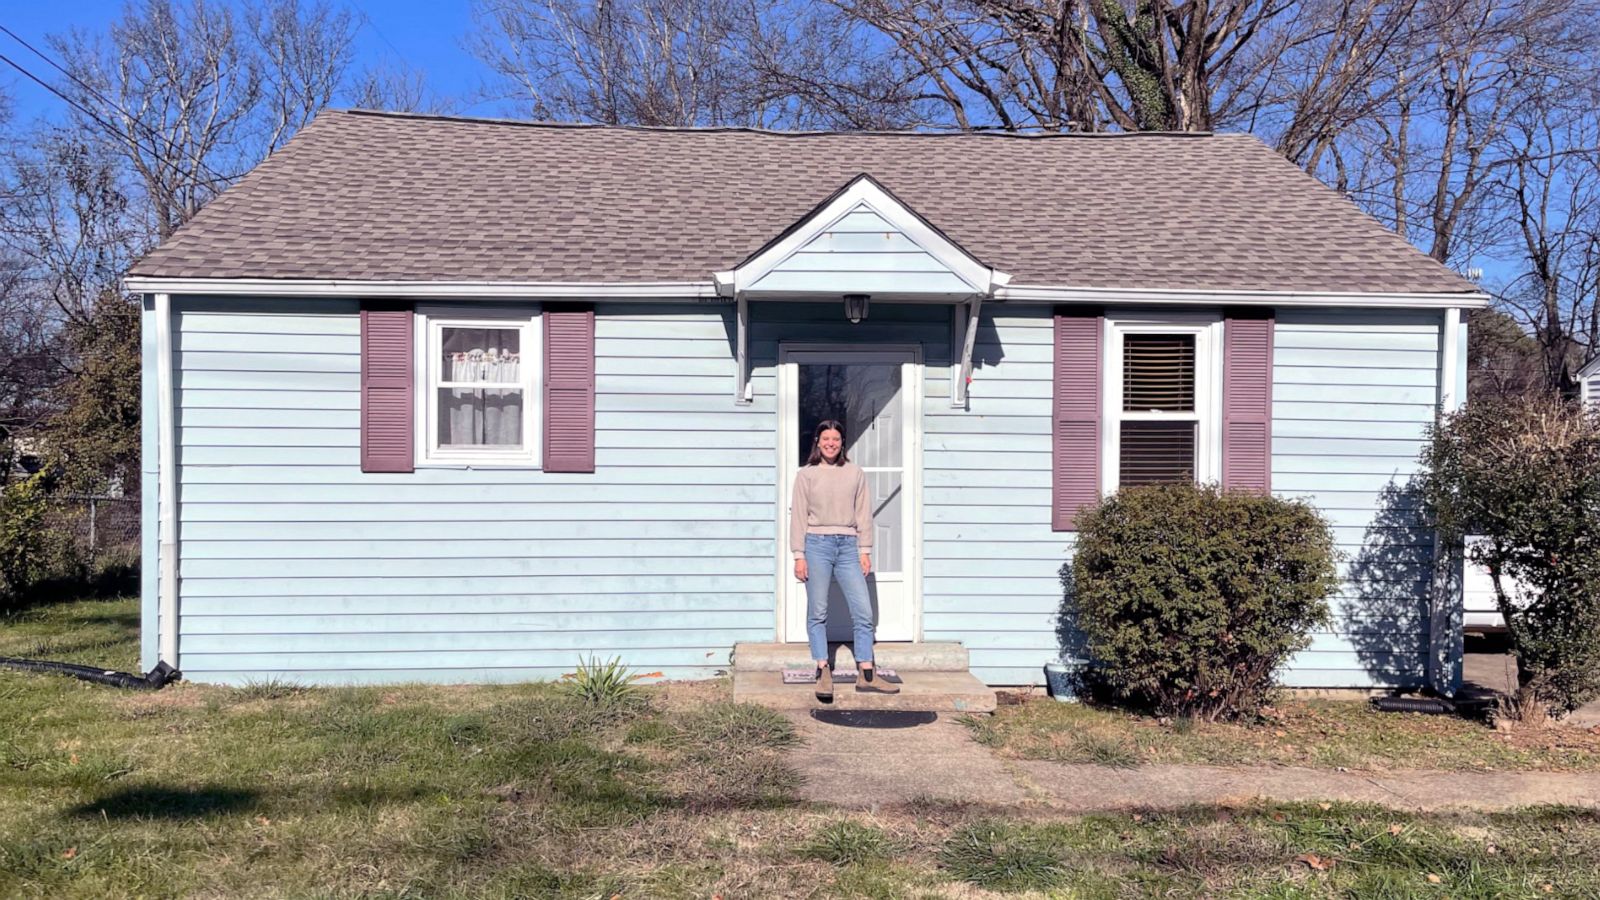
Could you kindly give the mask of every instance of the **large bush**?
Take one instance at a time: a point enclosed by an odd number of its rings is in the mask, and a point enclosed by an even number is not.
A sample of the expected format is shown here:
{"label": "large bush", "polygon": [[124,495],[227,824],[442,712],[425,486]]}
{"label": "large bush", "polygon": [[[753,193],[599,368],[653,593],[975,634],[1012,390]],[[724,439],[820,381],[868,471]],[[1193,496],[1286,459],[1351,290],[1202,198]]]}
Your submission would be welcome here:
{"label": "large bush", "polygon": [[1471,403],[1465,410],[1447,417],[1435,430],[1425,453],[1424,495],[1443,537],[1454,542],[1471,533],[1483,536],[1469,551],[1472,560],[1490,572],[1519,671],[1517,710],[1536,719],[1548,711],[1567,712],[1600,694],[1600,416],[1575,404],[1542,398]]}
{"label": "large bush", "polygon": [[0,613],[20,608],[38,583],[65,570],[71,552],[66,539],[49,525],[47,518],[49,508],[44,476],[36,475],[0,487]]}
{"label": "large bush", "polygon": [[1327,598],[1336,585],[1335,552],[1328,525],[1311,505],[1254,493],[1183,484],[1126,489],[1108,499],[1083,517],[1069,579],[1069,612],[1084,635],[1099,678],[1122,699],[1164,713],[1214,719],[1250,715],[1268,700],[1277,670],[1291,654],[1309,645],[1308,631],[1329,619]]}

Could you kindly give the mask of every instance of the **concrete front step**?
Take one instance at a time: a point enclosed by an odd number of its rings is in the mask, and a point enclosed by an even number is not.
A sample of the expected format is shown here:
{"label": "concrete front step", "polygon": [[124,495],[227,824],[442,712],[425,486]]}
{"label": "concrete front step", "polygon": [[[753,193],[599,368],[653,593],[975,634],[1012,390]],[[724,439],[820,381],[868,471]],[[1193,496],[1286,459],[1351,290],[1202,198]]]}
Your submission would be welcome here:
{"label": "concrete front step", "polygon": [[811,684],[783,684],[780,671],[753,671],[736,669],[734,675],[734,698],[736,702],[745,702],[783,710],[813,709],[878,710],[978,713],[992,713],[996,706],[996,694],[968,672],[899,670],[902,674],[901,691],[897,694],[859,692],[853,684],[835,684],[833,704],[823,704],[815,698],[815,686]]}
{"label": "concrete front step", "polygon": [[[968,650],[961,644],[953,642],[934,642],[912,643],[885,642],[873,645],[876,664],[901,672],[967,672],[969,664]],[[764,643],[742,642],[735,645],[732,661],[735,672],[779,672],[784,669],[810,669],[814,667],[807,645],[802,643]],[[849,671],[856,667],[850,644],[831,644],[835,671]]]}

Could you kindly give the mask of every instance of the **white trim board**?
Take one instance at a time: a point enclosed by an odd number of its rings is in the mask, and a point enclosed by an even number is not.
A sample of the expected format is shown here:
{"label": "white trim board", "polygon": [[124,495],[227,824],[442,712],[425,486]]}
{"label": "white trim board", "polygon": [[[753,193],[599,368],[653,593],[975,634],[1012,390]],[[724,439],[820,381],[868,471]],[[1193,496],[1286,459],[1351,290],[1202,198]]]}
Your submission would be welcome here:
{"label": "white trim board", "polygon": [[[216,279],[127,276],[123,287],[133,293],[166,293],[175,296],[301,297],[312,298],[346,297],[433,300],[609,300],[651,302],[732,304],[731,282],[721,286],[716,282],[475,282],[323,279]],[[1417,309],[1482,308],[1489,304],[1485,294],[1195,290],[1007,285],[995,287],[994,300],[1018,304],[1195,305],[1337,307],[1384,307]],[[765,297],[751,295],[751,301],[800,299],[795,296]],[[935,302],[959,303],[969,297],[943,298]],[[873,295],[876,300],[887,301],[887,295]]]}

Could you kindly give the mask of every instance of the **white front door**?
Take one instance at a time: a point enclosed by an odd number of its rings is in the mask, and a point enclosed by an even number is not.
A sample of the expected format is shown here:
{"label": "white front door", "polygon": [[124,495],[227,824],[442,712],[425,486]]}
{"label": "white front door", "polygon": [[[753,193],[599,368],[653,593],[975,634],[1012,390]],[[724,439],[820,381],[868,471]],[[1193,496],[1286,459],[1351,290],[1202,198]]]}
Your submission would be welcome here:
{"label": "white front door", "polygon": [[[780,557],[782,638],[789,642],[806,642],[806,586],[794,578],[788,531],[788,513],[795,474],[809,453],[817,422],[834,418],[844,423],[847,457],[865,471],[871,491],[875,530],[872,555],[875,573],[867,579],[877,617],[878,641],[912,641],[918,639],[918,552],[920,436],[919,432],[921,384],[920,347],[866,348],[784,345],[780,350],[779,385],[782,492]],[[830,596],[829,640],[846,641],[851,638],[851,621],[842,594],[836,585]]]}

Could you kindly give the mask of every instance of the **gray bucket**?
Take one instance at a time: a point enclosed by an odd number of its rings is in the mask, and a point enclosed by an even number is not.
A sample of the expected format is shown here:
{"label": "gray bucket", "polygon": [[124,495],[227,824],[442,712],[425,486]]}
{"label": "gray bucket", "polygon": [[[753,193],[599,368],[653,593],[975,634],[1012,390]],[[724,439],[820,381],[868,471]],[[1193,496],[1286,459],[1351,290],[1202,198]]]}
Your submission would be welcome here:
{"label": "gray bucket", "polygon": [[1074,703],[1079,702],[1079,692],[1082,682],[1082,676],[1088,665],[1086,660],[1071,658],[1048,662],[1044,667],[1048,693],[1058,701]]}

